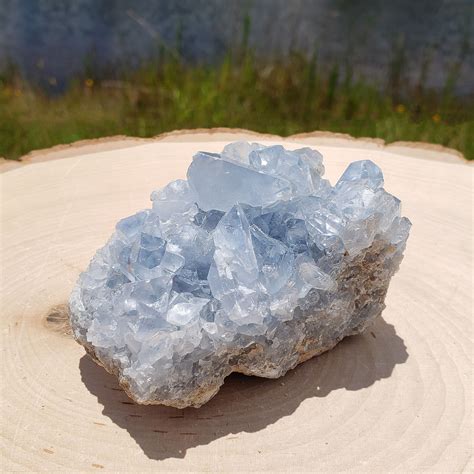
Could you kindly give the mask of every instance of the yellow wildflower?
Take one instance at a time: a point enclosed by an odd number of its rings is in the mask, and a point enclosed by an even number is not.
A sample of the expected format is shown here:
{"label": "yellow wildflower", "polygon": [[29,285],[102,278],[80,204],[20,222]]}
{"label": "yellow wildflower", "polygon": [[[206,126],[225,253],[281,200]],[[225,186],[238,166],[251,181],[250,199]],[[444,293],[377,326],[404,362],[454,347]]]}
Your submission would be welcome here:
{"label": "yellow wildflower", "polygon": [[441,118],[440,114],[436,113],[432,116],[432,118],[433,122],[438,123],[441,121]]}
{"label": "yellow wildflower", "polygon": [[398,104],[396,107],[396,111],[401,114],[405,112],[406,109],[404,105],[402,104]]}
{"label": "yellow wildflower", "polygon": [[92,88],[94,84],[94,83],[93,79],[89,78],[85,80],[85,86],[89,88]]}

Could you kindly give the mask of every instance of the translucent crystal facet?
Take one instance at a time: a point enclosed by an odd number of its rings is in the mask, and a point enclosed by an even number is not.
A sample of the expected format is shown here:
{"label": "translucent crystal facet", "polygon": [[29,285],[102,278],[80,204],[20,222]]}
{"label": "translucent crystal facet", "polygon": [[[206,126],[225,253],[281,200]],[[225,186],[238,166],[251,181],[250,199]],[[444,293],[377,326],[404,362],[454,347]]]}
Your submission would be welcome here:
{"label": "translucent crystal facet", "polygon": [[100,364],[116,375],[128,394],[139,403],[159,403],[177,407],[200,406],[215,395],[227,375],[234,371],[266,377],[279,377],[299,363],[332,347],[345,336],[361,332],[381,314],[390,279],[400,264],[411,224],[400,212],[400,201],[385,191],[382,171],[372,161],[360,161],[350,164],[333,188],[325,178],[321,154],[309,147],[291,151],[282,147],[238,142],[227,145],[221,154],[200,152],[195,155],[187,173],[187,180],[178,180],[151,194],[152,207],[118,222],[114,233],[104,248],[98,251],[86,271],[82,273],[70,299],[71,322],[75,337]]}

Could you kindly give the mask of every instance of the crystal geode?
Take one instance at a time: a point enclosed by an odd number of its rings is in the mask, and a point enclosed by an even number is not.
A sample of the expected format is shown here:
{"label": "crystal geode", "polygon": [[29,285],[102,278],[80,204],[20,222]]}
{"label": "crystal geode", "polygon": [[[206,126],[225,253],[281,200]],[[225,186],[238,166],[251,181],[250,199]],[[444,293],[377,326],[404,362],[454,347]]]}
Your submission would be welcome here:
{"label": "crystal geode", "polygon": [[233,372],[272,378],[280,377],[301,362],[331,348],[346,336],[360,333],[381,314],[390,279],[400,264],[411,224],[407,218],[400,216],[400,200],[384,191],[382,171],[372,161],[357,161],[349,166],[333,188],[323,177],[322,155],[309,147],[291,151],[282,147],[238,142],[226,146],[221,154],[202,152],[196,154],[187,172],[187,180],[178,180],[151,194],[152,207],[118,222],[115,232],[105,246],[97,252],[86,271],[82,273],[70,299],[70,318],[75,338],[97,362],[116,375],[130,397],[141,404],[162,404],[180,408],[202,405],[217,393],[226,376]]}

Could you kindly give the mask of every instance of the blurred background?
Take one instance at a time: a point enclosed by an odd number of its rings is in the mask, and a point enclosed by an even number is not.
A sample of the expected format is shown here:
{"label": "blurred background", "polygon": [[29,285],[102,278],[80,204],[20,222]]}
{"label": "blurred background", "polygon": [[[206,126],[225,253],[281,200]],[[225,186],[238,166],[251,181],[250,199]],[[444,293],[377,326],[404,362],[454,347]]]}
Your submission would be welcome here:
{"label": "blurred background", "polygon": [[83,139],[121,134],[148,137],[176,129],[206,127],[236,127],[283,135],[316,130],[343,132],[356,136],[379,137],[389,142],[403,140],[438,143],[461,151],[469,159],[474,159],[474,0],[17,0],[0,0],[0,156],[14,160],[30,151]]}

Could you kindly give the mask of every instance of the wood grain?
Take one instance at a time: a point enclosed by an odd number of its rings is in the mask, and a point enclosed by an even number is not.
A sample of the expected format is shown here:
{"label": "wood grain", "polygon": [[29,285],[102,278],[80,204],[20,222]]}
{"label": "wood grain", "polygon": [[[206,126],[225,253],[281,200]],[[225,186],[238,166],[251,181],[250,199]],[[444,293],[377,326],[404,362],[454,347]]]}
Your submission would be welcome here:
{"label": "wood grain", "polygon": [[312,145],[325,155],[327,174],[333,182],[351,160],[370,158],[383,167],[387,189],[402,199],[404,213],[414,222],[404,262],[391,284],[383,317],[366,334],[346,339],[333,350],[298,367],[279,380],[266,380],[236,375],[229,377],[220,393],[200,410],[134,406],[112,377],[86,357],[83,349],[72,340],[63,324],[68,296],[76,279],[94,253],[111,234],[116,220],[147,206],[150,191],[184,175],[192,154],[199,149],[218,151],[234,137],[280,141],[277,137],[257,137],[246,132],[227,130],[169,135],[150,141],[111,145],[99,142],[77,147],[38,154],[1,174],[2,226],[1,350],[2,426],[1,468],[5,471],[131,471],[214,472],[419,471],[472,472],[472,169],[450,151],[388,147],[379,142],[314,134],[286,139],[286,146]]}

